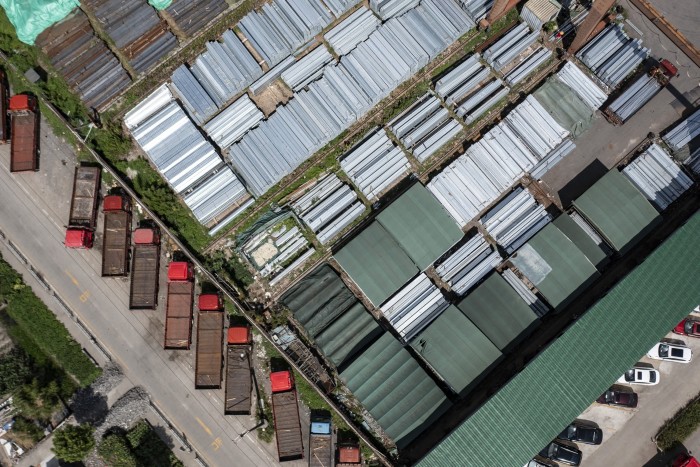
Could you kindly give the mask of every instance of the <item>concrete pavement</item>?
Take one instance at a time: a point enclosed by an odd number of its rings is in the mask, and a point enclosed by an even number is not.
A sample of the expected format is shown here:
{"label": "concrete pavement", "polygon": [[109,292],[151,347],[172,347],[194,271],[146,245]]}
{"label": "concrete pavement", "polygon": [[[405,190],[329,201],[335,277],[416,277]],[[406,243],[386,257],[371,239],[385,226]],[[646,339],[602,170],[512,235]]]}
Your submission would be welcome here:
{"label": "concrete pavement", "polygon": [[[52,136],[45,123],[42,127],[42,151],[41,170],[36,173],[9,174],[9,145],[0,148],[0,228],[38,270],[71,310],[80,318],[120,365],[129,381],[144,387],[158,406],[201,455],[204,461],[211,466],[223,465],[252,466],[277,465],[273,446],[264,447],[258,442],[254,431],[243,436],[238,436],[256,425],[254,417],[223,416],[223,391],[195,391],[193,385],[192,352],[184,353],[162,350],[162,312],[132,312],[128,310],[128,281],[121,279],[104,279],[100,277],[101,256],[97,249],[85,251],[68,250],[63,247],[64,225],[67,220],[75,159],[65,145],[51,140]],[[161,287],[160,304],[164,305],[165,288]]]}

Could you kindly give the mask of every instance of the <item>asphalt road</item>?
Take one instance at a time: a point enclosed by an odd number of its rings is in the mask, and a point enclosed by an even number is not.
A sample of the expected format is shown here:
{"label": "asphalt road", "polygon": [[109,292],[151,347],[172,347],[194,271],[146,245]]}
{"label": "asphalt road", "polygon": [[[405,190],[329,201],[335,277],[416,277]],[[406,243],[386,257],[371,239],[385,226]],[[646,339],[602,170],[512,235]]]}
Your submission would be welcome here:
{"label": "asphalt road", "polygon": [[[0,228],[17,246],[110,353],[121,366],[127,378],[147,391],[155,402],[210,466],[258,466],[277,465],[273,446],[263,446],[258,442],[254,431],[246,433],[256,425],[254,417],[223,416],[223,391],[195,391],[193,385],[192,355],[178,355],[176,351],[162,350],[162,320],[153,313],[128,311],[128,281],[120,279],[104,279],[100,277],[101,256],[98,250],[68,250],[62,245],[72,183],[74,157],[68,148],[42,127],[42,168],[38,173],[9,174],[9,145],[0,145]],[[165,303],[161,287],[161,306]]]}

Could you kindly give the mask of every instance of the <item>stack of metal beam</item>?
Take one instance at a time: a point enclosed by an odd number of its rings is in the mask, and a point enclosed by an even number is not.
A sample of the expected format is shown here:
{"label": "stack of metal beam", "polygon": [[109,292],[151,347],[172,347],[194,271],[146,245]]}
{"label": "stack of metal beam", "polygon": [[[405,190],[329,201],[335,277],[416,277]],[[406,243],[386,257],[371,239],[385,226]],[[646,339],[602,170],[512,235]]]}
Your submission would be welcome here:
{"label": "stack of metal beam", "polygon": [[671,158],[669,154],[657,144],[653,144],[628,165],[622,171],[643,194],[662,211],[692,186],[693,182]]}
{"label": "stack of metal beam", "polygon": [[302,196],[291,204],[293,209],[316,235],[319,241],[323,244],[327,243],[355,220],[364,212],[365,208],[361,201],[357,200],[357,195],[348,185],[343,183],[335,174],[330,174],[321,179]]}
{"label": "stack of metal beam", "polygon": [[169,7],[164,10],[173,18],[179,29],[189,36],[192,36],[204,28],[221,14],[225,12],[229,6],[225,0],[173,0]]}
{"label": "stack of metal beam", "polygon": [[462,128],[460,124],[449,116],[449,112],[442,106],[440,100],[429,92],[418,100],[415,104],[392,120],[387,125],[392,132],[402,143],[422,163],[454,137],[461,132]]}
{"label": "stack of metal beam", "polygon": [[488,232],[497,242],[509,254],[515,251],[552,220],[552,216],[544,209],[526,189],[519,187],[514,190],[481,218],[480,222]]}
{"label": "stack of metal beam", "polygon": [[321,45],[310,52],[281,73],[281,77],[286,84],[296,92],[307,86],[310,82],[319,78],[323,73],[325,65],[335,60],[325,46]]}
{"label": "stack of metal beam", "polygon": [[324,0],[324,2],[333,13],[337,17],[339,17],[353,6],[356,4],[356,0]]}
{"label": "stack of metal beam", "polygon": [[488,48],[483,54],[484,59],[497,71],[501,70],[523,52],[537,40],[539,36],[539,31],[530,32],[529,26],[525,23],[520,23],[506,33],[502,38]]}
{"label": "stack of metal beam", "polygon": [[363,194],[370,200],[375,200],[387,188],[403,177],[410,169],[410,163],[400,148],[395,146],[383,130],[378,131],[348,152],[341,160],[341,167]]}
{"label": "stack of metal beam", "polygon": [[538,298],[536,294],[510,269],[506,269],[502,272],[502,276],[508,283],[528,305],[538,317],[542,317],[549,311],[549,307],[545,302]]}
{"label": "stack of metal beam", "polygon": [[685,147],[689,143],[700,134],[700,109],[697,109],[695,112],[676,126],[663,137],[663,139],[674,151],[678,151]]}
{"label": "stack of metal beam", "polygon": [[455,293],[462,295],[483,278],[502,261],[500,254],[487,243],[481,233],[477,233],[473,238],[451,254],[440,264],[436,267],[436,271],[442,280],[448,284]]}
{"label": "stack of metal beam", "polygon": [[631,40],[620,25],[614,24],[609,26],[599,34],[577,53],[577,57],[587,66],[604,82],[612,87],[616,87],[635,69],[649,56],[649,50],[641,45],[642,41],[638,39]]}
{"label": "stack of metal beam", "polygon": [[516,67],[505,76],[505,80],[511,87],[520,82],[532,73],[552,56],[552,51],[543,47],[538,49],[531,54]]}
{"label": "stack of metal beam", "polygon": [[348,54],[351,51],[361,42],[365,41],[370,35],[374,31],[378,28],[381,22],[370,10],[362,6],[326,33],[325,38],[328,43],[335,52],[340,56]]}
{"label": "stack of metal beam", "polygon": [[264,115],[250,99],[246,94],[234,102],[218,115],[202,127],[205,131],[214,142],[223,150],[242,138],[244,134],[259,124],[263,120]]}
{"label": "stack of metal beam", "polygon": [[593,109],[599,109],[607,99],[607,93],[600,87],[589,77],[572,62],[567,61],[563,68],[557,74],[558,79],[570,88],[587,104]]}
{"label": "stack of metal beam", "polygon": [[210,235],[214,235],[219,229],[224,227],[227,223],[241,213],[255,201],[249,194],[229,166],[224,166],[209,178],[184,195],[183,199],[185,203],[192,211],[199,222],[205,225],[215,223],[216,227],[210,230]]}
{"label": "stack of metal beam", "polygon": [[271,68],[311,39],[333,20],[333,16],[319,0],[274,0],[264,5],[260,10],[251,12],[241,19],[238,26],[243,34],[250,42],[253,47]]}
{"label": "stack of metal beam", "polygon": [[185,65],[182,65],[174,71],[171,78],[174,90],[177,94],[193,121],[200,125],[218,111],[218,107],[191,72]]}
{"label": "stack of metal beam", "polygon": [[416,7],[420,2],[420,0],[369,0],[370,7],[378,16],[384,20],[400,15],[411,9]]}
{"label": "stack of metal beam", "polygon": [[467,12],[471,19],[476,23],[485,18],[490,11],[493,5],[494,0],[460,0],[462,6]]}
{"label": "stack of metal beam", "polygon": [[605,110],[606,114],[610,114],[617,123],[621,124],[625,122],[654,97],[662,88],[661,83],[653,76],[646,74],[641,76],[633,83],[608,106]]}
{"label": "stack of metal beam", "polygon": [[262,70],[250,53],[231,30],[227,30],[222,36],[222,42],[209,42],[205,45],[207,50],[198,57],[191,66],[191,71],[218,107],[222,107],[230,99],[242,91],[256,79],[262,76]]}
{"label": "stack of metal beam", "polygon": [[107,33],[137,71],[144,73],[177,47],[177,39],[167,28],[166,23],[158,17],[155,9],[144,1],[137,1],[125,2],[121,0],[85,0],[84,5],[90,8]]}
{"label": "stack of metal beam", "polygon": [[540,160],[544,158],[554,150],[570,133],[558,124],[537,100],[534,96],[528,95],[526,99],[508,114],[504,120],[510,127]]}
{"label": "stack of metal beam", "polygon": [[260,78],[252,84],[251,84],[249,89],[253,95],[258,95],[279,78],[282,74],[285,71],[296,63],[296,59],[294,55],[290,55],[279,63],[270,69]]}
{"label": "stack of metal beam", "polygon": [[435,84],[435,92],[449,104],[454,104],[460,101],[476,89],[478,85],[486,79],[490,75],[490,71],[480,63],[480,56],[477,52],[459,64],[441,78]]}
{"label": "stack of metal beam", "polygon": [[380,309],[385,317],[405,341],[409,341],[443,312],[450,305],[441,292],[424,273],[422,273],[407,284],[391,298],[381,305]]}
{"label": "stack of metal beam", "polygon": [[576,145],[570,139],[566,138],[544,158],[537,163],[530,171],[530,175],[535,179],[540,179],[552,168],[559,162],[576,148]]}
{"label": "stack of metal beam", "polygon": [[466,124],[468,125],[473,123],[501,100],[508,95],[510,88],[504,84],[502,80],[498,78],[494,78],[493,80],[481,87],[455,108],[455,112],[458,116],[464,118]]}
{"label": "stack of metal beam", "polygon": [[103,41],[96,37],[87,17],[82,11],[77,10],[62,21],[48,28],[37,37],[36,44],[49,58],[52,64],[65,79],[69,86],[77,92],[87,107],[101,110],[109,104],[113,98],[126,88],[132,81],[116,57],[108,48]]}

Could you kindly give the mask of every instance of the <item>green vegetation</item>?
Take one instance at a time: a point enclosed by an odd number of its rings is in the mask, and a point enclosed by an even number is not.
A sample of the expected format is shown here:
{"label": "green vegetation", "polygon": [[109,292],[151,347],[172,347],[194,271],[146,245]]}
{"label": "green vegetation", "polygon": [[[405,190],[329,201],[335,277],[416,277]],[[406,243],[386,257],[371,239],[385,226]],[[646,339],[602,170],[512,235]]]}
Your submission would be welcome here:
{"label": "green vegetation", "polygon": [[696,430],[700,427],[700,393],[684,407],[679,410],[671,419],[667,420],[656,435],[656,444],[662,450],[667,450],[682,442]]}
{"label": "green vegetation", "polygon": [[302,402],[304,404],[312,410],[325,410],[330,412],[332,417],[332,422],[335,428],[349,430],[349,427],[336,411],[332,408],[318,392],[315,388],[310,385],[299,373],[295,371],[295,382],[297,391]]}
{"label": "green vegetation", "polygon": [[110,465],[122,467],[180,467],[184,466],[175,456],[169,448],[158,436],[147,421],[142,420],[127,432],[116,430],[111,432],[105,436],[98,446],[98,454]]}
{"label": "green vegetation", "polygon": [[259,410],[256,417],[259,425],[265,420],[267,421],[267,426],[263,428],[264,427],[257,428],[257,435],[259,439],[267,443],[271,443],[274,439],[275,434],[274,425],[274,421],[271,404],[269,400],[265,400],[264,409],[261,415]]}
{"label": "green vegetation", "polygon": [[209,255],[206,261],[209,268],[219,274],[223,274],[229,278],[237,288],[243,289],[252,284],[254,280],[252,275],[249,269],[240,259],[237,255],[227,255],[227,253],[221,250],[217,250]]}
{"label": "green vegetation", "polygon": [[13,404],[17,410],[25,416],[30,418],[44,421],[49,420],[52,414],[61,407],[62,403],[59,394],[59,389],[58,385],[55,381],[51,381],[43,385],[35,378],[31,383],[23,386],[13,394]]}
{"label": "green vegetation", "polygon": [[15,390],[31,380],[33,375],[33,366],[30,358],[21,348],[14,348],[9,352],[0,358],[0,375],[3,375],[0,379],[0,395],[6,394]]}
{"label": "green vegetation", "polygon": [[95,446],[95,441],[93,436],[94,428],[87,423],[77,426],[73,425],[69,425],[62,429],[55,432],[53,436],[53,451],[59,459],[69,462],[78,462],[83,460]]}
{"label": "green vegetation", "polygon": [[23,416],[16,416],[14,419],[14,423],[10,432],[14,440],[23,446],[30,446],[40,441],[44,436],[44,431],[31,420]]}

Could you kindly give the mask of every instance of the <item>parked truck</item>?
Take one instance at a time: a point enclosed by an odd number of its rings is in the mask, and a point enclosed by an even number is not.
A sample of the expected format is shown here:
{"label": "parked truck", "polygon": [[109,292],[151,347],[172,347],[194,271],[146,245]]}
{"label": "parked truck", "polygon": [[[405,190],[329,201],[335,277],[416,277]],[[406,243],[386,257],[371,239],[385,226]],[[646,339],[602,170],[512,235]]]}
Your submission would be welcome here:
{"label": "parked truck", "polygon": [[92,248],[94,239],[94,232],[96,225],[101,171],[98,167],[80,166],[75,171],[68,226],[66,231],[65,246],[69,248]]}
{"label": "parked truck", "polygon": [[332,435],[331,420],[330,416],[317,416],[312,415],[310,428],[309,449],[309,467],[328,467],[332,465],[333,452],[332,449]]}
{"label": "parked truck", "polygon": [[292,372],[289,370],[274,372],[270,374],[272,397],[272,405],[279,460],[284,461],[299,459],[303,458],[304,452],[296,391]]}
{"label": "parked truck", "polygon": [[118,195],[110,195],[105,197],[103,202],[104,222],[102,253],[102,277],[126,276],[128,272],[128,259],[130,247],[131,225],[131,205],[129,197]]}
{"label": "parked truck", "polygon": [[250,326],[230,326],[227,335],[227,353],[225,399],[225,414],[250,415],[251,407],[252,375],[251,370],[251,351],[252,339]]}
{"label": "parked truck", "polygon": [[340,433],[337,442],[335,463],[336,467],[355,467],[362,464],[361,452],[359,443],[356,438],[350,438],[349,435],[341,439]]}
{"label": "parked truck", "polygon": [[192,264],[188,262],[171,262],[168,267],[168,287],[166,311],[164,345],[164,349],[189,349],[191,342],[192,315],[194,292],[194,269]]}
{"label": "parked truck", "polygon": [[11,150],[10,172],[34,171],[38,171],[39,135],[39,124],[40,120],[37,100],[35,96],[24,94],[20,94],[10,98],[9,103]]}
{"label": "parked truck", "polygon": [[6,143],[9,139],[10,134],[9,127],[8,109],[9,91],[7,78],[3,70],[0,70],[0,143]]}
{"label": "parked truck", "polygon": [[157,302],[159,278],[160,244],[160,232],[153,227],[135,229],[133,236],[133,249],[131,271],[131,281],[129,309],[156,309]]}
{"label": "parked truck", "polygon": [[196,348],[195,371],[195,388],[200,389],[213,388],[217,389],[221,387],[223,354],[222,349],[224,317],[222,298],[217,294],[200,294],[198,302],[197,344]]}

